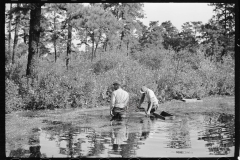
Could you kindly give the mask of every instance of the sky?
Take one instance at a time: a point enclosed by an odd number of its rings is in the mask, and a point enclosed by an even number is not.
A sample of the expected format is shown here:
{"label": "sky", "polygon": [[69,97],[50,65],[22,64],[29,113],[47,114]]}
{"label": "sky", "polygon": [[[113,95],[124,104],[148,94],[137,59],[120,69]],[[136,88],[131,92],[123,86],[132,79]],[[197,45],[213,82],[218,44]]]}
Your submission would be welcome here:
{"label": "sky", "polygon": [[181,30],[181,26],[186,22],[197,21],[202,21],[203,23],[207,23],[209,19],[213,16],[214,12],[213,11],[213,7],[208,5],[207,3],[144,3],[144,7],[143,9],[145,13],[146,18],[142,20],[143,23],[148,26],[150,21],[159,21],[159,24],[166,21],[171,21],[174,26],[179,30]]}

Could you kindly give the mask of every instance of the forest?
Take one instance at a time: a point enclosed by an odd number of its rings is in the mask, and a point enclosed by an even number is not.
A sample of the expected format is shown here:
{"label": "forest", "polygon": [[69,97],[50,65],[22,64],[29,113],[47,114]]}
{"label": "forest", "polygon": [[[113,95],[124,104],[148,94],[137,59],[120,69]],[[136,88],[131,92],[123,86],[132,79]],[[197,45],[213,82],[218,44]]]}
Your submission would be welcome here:
{"label": "forest", "polygon": [[10,3],[5,5],[5,114],[20,110],[33,110],[63,108],[90,108],[108,105],[111,92],[112,83],[116,81],[120,82],[123,88],[130,93],[130,106],[134,107],[139,99],[141,86],[146,85],[155,92],[161,102],[185,98],[201,98],[211,96],[234,96],[235,88],[235,4],[229,3],[211,3],[214,9],[214,14],[206,24],[199,21],[185,22],[180,31],[169,21],[161,23],[152,20],[147,27],[141,21],[145,16],[143,8],[144,3],[91,3],[87,5],[80,3]]}

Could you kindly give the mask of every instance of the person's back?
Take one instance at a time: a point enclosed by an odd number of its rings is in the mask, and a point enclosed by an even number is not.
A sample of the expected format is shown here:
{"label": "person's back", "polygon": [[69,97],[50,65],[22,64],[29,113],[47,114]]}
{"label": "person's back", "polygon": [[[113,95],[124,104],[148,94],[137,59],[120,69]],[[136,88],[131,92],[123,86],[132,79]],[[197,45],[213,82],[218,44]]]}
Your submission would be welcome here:
{"label": "person's back", "polygon": [[158,104],[158,100],[156,96],[152,90],[148,88],[148,90],[147,88],[146,98],[148,102],[152,102]]}
{"label": "person's back", "polygon": [[112,92],[111,101],[110,111],[110,115],[116,117],[125,117],[125,113],[128,109],[129,93],[125,91],[122,89],[121,88],[119,83],[114,83],[113,86],[115,91]]}
{"label": "person's back", "polygon": [[152,90],[144,86],[143,86],[140,91],[141,95],[142,94],[139,104],[138,108],[141,108],[141,104],[142,104],[146,96],[146,99],[148,103],[148,107],[146,112],[147,116],[151,114],[149,113],[154,113],[157,109],[159,105],[158,102],[158,100],[156,96]]}
{"label": "person's back", "polygon": [[113,106],[120,108],[125,108],[123,107],[127,106],[128,101],[129,97],[129,93],[124,90],[121,88],[118,89],[114,91],[113,91],[112,95],[113,93],[113,98],[115,98],[115,102],[111,102],[113,103],[115,103],[111,105],[115,105]]}

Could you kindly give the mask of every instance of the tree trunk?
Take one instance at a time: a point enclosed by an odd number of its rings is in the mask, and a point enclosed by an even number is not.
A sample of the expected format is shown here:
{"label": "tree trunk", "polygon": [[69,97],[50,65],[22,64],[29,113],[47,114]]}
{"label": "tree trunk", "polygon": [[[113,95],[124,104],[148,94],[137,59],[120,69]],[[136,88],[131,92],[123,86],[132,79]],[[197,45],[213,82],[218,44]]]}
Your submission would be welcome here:
{"label": "tree trunk", "polygon": [[[8,47],[9,55],[13,54],[11,52],[11,27],[12,15],[9,15],[9,34],[8,41],[9,47],[8,45],[9,49]],[[12,8],[12,3],[10,3],[10,11]]]}
{"label": "tree trunk", "polygon": [[[16,45],[17,47],[18,39],[18,35],[19,27],[20,17],[20,13],[18,12],[16,16],[15,22],[16,20],[15,25],[15,34],[14,39],[13,50],[12,59],[12,63],[14,63],[15,59]],[[17,3],[17,7],[21,6],[19,5],[21,4]]]}
{"label": "tree trunk", "polygon": [[91,61],[93,61],[94,53],[94,31],[92,34],[92,56]]}
{"label": "tree trunk", "polygon": [[57,57],[56,44],[56,13],[54,10],[54,40],[53,38],[54,44],[53,43],[54,47],[55,59],[55,63],[57,61]]}
{"label": "tree trunk", "polygon": [[94,52],[94,56],[96,59],[96,51],[98,46],[98,42],[97,41],[96,46]]}
{"label": "tree trunk", "polygon": [[28,53],[29,51],[28,58],[26,74],[28,78],[36,78],[37,71],[36,73],[36,71],[38,63],[38,47],[40,35],[41,30],[40,26],[41,14],[41,6],[44,4],[42,3],[35,3],[33,9],[31,9],[30,14],[30,22],[29,39],[29,46]]}
{"label": "tree trunk", "polygon": [[24,35],[23,40],[24,38],[24,43],[27,44],[27,33],[26,28],[23,28],[23,30],[24,34],[23,32]]}
{"label": "tree trunk", "polygon": [[104,51],[106,52],[107,48],[107,46],[109,39],[107,37],[103,46]]}
{"label": "tree trunk", "polygon": [[68,69],[69,62],[71,51],[71,47],[72,33],[72,27],[70,23],[70,19],[69,18],[68,27],[68,37],[67,46],[67,50],[66,65],[68,71]]}
{"label": "tree trunk", "polygon": [[128,55],[128,49],[129,45],[129,41],[128,39],[127,46],[127,57]]}
{"label": "tree trunk", "polygon": [[100,34],[98,38],[98,41],[96,41],[96,46],[94,52],[94,56],[96,59],[96,51],[98,47],[102,33],[101,35],[101,31]]}

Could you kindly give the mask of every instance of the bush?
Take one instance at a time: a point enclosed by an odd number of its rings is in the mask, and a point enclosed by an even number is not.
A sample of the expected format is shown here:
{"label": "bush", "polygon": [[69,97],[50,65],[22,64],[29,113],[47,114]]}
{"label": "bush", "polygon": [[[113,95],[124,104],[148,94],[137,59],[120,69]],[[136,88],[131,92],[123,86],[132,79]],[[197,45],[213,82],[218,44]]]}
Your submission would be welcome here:
{"label": "bush", "polygon": [[147,49],[149,50],[138,51],[128,56],[123,52],[104,52],[101,56],[93,60],[96,62],[91,62],[85,54],[81,58],[71,59],[69,65],[69,69],[66,71],[65,60],[60,57],[56,63],[39,59],[38,76],[34,85],[27,87],[27,80],[25,76],[27,60],[24,56],[17,60],[15,64],[6,64],[6,112],[9,112],[20,109],[41,109],[52,108],[81,107],[79,108],[93,107],[99,105],[109,105],[111,94],[112,83],[118,80],[121,84],[123,89],[130,93],[130,107],[135,108],[139,101],[140,97],[140,88],[144,85],[152,89],[161,101],[185,98],[196,98],[215,94],[224,95],[234,95],[234,62],[231,57],[224,57],[222,62],[216,63],[205,57],[203,52],[192,53],[183,50],[177,53],[171,50],[155,50]]}
{"label": "bush", "polygon": [[21,98],[18,93],[18,89],[19,89],[17,85],[11,80],[7,78],[5,80],[5,87],[6,85],[5,92],[5,112],[8,113],[13,112],[11,111],[21,110],[23,106],[23,103]]}
{"label": "bush", "polygon": [[100,74],[108,71],[109,70],[113,69],[114,67],[115,65],[116,67],[116,62],[114,62],[108,59],[103,59],[98,61],[94,64],[93,65],[93,72],[96,74]]}

